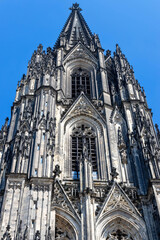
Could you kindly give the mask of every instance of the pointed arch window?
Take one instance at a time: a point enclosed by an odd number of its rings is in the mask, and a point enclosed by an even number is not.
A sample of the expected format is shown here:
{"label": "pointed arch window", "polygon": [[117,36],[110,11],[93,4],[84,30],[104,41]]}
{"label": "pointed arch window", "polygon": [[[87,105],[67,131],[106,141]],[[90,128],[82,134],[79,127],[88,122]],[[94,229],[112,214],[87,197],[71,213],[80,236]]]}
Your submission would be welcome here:
{"label": "pointed arch window", "polygon": [[85,71],[80,68],[77,71],[72,74],[72,98],[74,98],[78,96],[81,92],[82,91],[89,97],[91,96],[91,92],[90,79],[90,75],[89,73]]}
{"label": "pointed arch window", "polygon": [[91,127],[83,125],[80,126],[76,127],[75,127],[72,132],[72,177],[75,179],[79,179],[79,167],[80,159],[82,154],[83,142],[83,137],[85,137],[88,149],[88,154],[90,157],[92,165],[93,175],[93,179],[97,179],[97,162],[96,143],[96,136],[94,131]]}

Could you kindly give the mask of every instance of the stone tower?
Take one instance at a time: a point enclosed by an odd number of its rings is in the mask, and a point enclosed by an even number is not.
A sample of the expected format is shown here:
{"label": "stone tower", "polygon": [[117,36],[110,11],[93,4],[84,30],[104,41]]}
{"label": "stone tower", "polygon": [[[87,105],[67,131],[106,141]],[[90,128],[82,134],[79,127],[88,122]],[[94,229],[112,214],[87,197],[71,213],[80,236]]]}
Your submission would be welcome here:
{"label": "stone tower", "polygon": [[34,240],[38,239],[45,240],[110,240],[160,240],[160,224],[159,220],[160,214],[160,132],[157,125],[155,130],[153,125],[151,111],[147,105],[145,93],[134,76],[134,71],[117,44],[113,57],[108,49],[105,54],[97,34],[93,35],[83,17],[79,6],[77,3],[72,6],[70,15],[54,47],[44,51],[40,44],[29,61],[27,74],[23,76],[17,87],[15,100],[13,104],[10,124],[7,119],[0,132],[0,160],[1,165],[0,180],[1,184],[0,191],[0,239],[25,240],[23,239]]}

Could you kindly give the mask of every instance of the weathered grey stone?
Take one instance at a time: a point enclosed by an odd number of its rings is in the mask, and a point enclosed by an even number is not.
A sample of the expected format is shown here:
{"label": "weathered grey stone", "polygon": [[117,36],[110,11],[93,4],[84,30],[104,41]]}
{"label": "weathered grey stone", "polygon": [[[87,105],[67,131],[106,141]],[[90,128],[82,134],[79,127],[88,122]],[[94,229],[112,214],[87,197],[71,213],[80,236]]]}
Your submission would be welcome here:
{"label": "weathered grey stone", "polygon": [[64,27],[53,49],[48,47],[46,52],[40,44],[33,54],[29,63],[27,72],[18,83],[15,100],[13,104],[11,121],[8,126],[8,118],[0,132],[0,162],[1,166],[0,179],[0,209],[1,213],[0,224],[0,239],[24,239],[32,240],[36,239],[87,240],[125,239],[134,240],[158,240],[160,235],[159,225],[160,221],[160,133],[158,126],[154,129],[151,112],[147,105],[144,91],[135,79],[133,69],[117,44],[113,57],[108,49],[105,56],[98,35],[92,34],[81,14],[79,4],[75,3],[71,9],[71,14]]}

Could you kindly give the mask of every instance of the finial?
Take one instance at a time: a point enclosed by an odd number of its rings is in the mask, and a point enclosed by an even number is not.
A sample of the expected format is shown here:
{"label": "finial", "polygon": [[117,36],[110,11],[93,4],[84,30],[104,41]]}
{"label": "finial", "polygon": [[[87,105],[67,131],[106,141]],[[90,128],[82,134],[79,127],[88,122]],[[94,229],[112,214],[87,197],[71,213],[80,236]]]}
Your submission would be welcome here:
{"label": "finial", "polygon": [[54,176],[53,175],[54,179],[58,176],[59,178],[59,176],[62,171],[60,170],[60,166],[57,164],[55,167],[54,172],[53,170]]}
{"label": "finial", "polygon": [[9,231],[10,231],[10,225],[7,225],[6,230]]}
{"label": "finial", "polygon": [[82,11],[82,9],[80,8],[78,3],[74,3],[76,4],[73,4],[71,8],[68,8],[73,11],[75,10]]}
{"label": "finial", "polygon": [[106,57],[112,56],[111,55],[111,51],[108,49],[106,52]]}
{"label": "finial", "polygon": [[121,53],[121,49],[117,43],[116,45],[116,52],[119,56]]}
{"label": "finial", "polygon": [[26,75],[24,74],[23,73],[21,80],[22,81],[24,81],[26,79]]}
{"label": "finial", "polygon": [[5,120],[4,129],[3,127],[4,133],[6,131],[7,133],[8,127],[8,122],[9,120],[8,116]]}
{"label": "finial", "polygon": [[119,45],[117,43],[116,45],[116,49],[119,49]]}
{"label": "finial", "polygon": [[37,47],[37,52],[38,54],[42,53],[43,48],[42,44],[38,44],[40,45]]}
{"label": "finial", "polygon": [[8,116],[5,120],[5,122],[8,122],[9,120]]}
{"label": "finial", "polygon": [[120,175],[116,172],[116,168],[112,167],[112,172],[110,174],[112,178],[112,180],[113,182],[116,177],[116,180],[118,175]]}
{"label": "finial", "polygon": [[156,131],[157,133],[157,135],[160,139],[160,132],[158,124],[155,124]]}
{"label": "finial", "polygon": [[52,50],[50,46],[49,48],[48,46],[47,51],[48,54],[52,52]]}

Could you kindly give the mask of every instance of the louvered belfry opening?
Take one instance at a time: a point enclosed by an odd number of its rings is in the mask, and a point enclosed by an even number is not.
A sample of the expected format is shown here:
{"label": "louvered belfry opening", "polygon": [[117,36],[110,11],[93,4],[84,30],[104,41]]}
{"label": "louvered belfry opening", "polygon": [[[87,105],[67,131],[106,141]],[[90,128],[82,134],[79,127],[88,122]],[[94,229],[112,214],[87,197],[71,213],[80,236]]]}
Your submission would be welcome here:
{"label": "louvered belfry opening", "polygon": [[90,79],[90,75],[89,73],[85,71],[80,68],[77,71],[72,74],[72,98],[74,98],[78,96],[81,92],[82,91],[89,97],[91,96],[91,92]]}
{"label": "louvered belfry opening", "polygon": [[94,131],[92,127],[86,126],[82,124],[81,126],[78,126],[73,129],[72,134],[72,175],[73,179],[79,179],[79,169],[80,159],[82,155],[83,147],[83,138],[85,138],[87,144],[88,154],[89,157],[92,164],[93,176],[93,178],[97,178],[97,163],[96,144],[96,136]]}

